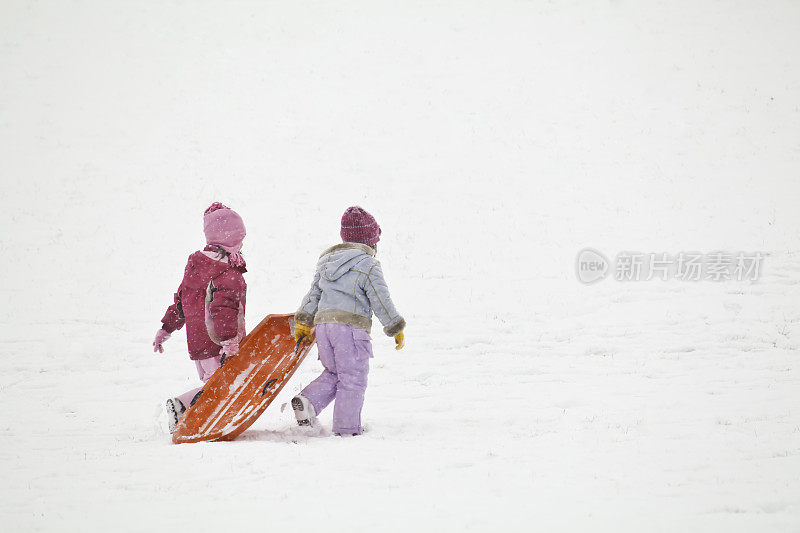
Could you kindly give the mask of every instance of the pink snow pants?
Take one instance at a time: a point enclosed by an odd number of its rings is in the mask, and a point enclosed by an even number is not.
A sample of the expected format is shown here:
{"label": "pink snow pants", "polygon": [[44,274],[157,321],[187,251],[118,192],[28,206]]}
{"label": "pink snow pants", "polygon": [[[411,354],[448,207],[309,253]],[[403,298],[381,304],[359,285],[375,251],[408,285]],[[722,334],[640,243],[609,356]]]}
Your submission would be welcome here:
{"label": "pink snow pants", "polygon": [[[219,356],[195,361],[198,373],[200,378],[203,383],[207,382],[213,374],[221,365],[222,355]],[[186,392],[177,397],[187,410],[190,407],[191,403],[195,396],[203,387],[199,387]]]}
{"label": "pink snow pants", "polygon": [[348,325],[332,323],[325,323],[316,325],[316,340],[318,348],[319,358],[325,369],[321,375],[304,389],[301,394],[309,400],[318,414],[335,399],[333,418],[333,432],[345,434],[362,434],[361,415],[369,369],[369,360],[372,356],[370,335],[363,329]]}

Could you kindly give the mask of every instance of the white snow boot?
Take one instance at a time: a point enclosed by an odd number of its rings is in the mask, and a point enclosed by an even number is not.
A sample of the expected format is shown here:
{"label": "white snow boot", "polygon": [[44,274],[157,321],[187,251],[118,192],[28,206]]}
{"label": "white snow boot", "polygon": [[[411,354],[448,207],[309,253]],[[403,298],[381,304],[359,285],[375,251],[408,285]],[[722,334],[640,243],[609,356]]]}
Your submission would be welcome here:
{"label": "white snow boot", "polygon": [[186,409],[181,401],[177,398],[167,399],[166,405],[167,419],[168,417],[169,432],[173,434],[180,419],[186,411]]}
{"label": "white snow boot", "polygon": [[309,400],[300,394],[296,396],[290,401],[298,424],[300,426],[306,426],[314,428],[318,428],[318,424],[315,411],[313,406]]}

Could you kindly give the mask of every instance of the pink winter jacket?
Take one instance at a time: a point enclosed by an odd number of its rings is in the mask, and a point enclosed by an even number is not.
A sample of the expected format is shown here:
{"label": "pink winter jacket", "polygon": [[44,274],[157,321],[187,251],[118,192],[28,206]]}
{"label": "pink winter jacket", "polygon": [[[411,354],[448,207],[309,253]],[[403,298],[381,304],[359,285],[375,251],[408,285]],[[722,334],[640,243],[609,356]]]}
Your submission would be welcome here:
{"label": "pink winter jacket", "polygon": [[202,252],[195,252],[189,257],[182,282],[174,296],[174,302],[167,310],[162,320],[163,329],[169,333],[181,328],[186,323],[189,354],[192,361],[219,356],[220,352],[220,343],[233,338],[240,340],[245,336],[244,316],[246,300],[246,284],[242,275],[245,269],[233,267],[226,261],[215,260]]}

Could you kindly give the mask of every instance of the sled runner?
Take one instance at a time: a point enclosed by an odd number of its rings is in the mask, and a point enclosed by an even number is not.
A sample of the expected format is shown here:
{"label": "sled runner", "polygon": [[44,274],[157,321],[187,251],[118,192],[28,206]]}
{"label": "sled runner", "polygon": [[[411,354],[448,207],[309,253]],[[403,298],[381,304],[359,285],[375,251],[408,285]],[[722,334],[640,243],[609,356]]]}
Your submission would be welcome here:
{"label": "sled runner", "polygon": [[314,343],[313,337],[295,343],[292,333],[294,319],[292,314],[280,315],[268,315],[241,342],[238,354],[227,359],[208,381],[179,421],[172,438],[175,444],[217,440],[233,440],[250,426],[266,409],[291,377]]}

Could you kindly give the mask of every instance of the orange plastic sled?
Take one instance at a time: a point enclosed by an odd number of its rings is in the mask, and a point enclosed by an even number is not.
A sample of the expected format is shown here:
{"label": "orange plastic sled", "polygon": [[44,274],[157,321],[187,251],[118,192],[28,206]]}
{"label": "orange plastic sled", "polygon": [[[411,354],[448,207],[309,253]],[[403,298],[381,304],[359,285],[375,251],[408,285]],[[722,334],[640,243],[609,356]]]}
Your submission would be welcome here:
{"label": "orange plastic sled", "polygon": [[313,337],[296,344],[292,334],[294,315],[269,315],[240,342],[239,353],[225,361],[206,383],[195,403],[189,407],[175,429],[172,439],[175,444],[219,440],[233,440],[250,426],[267,408],[291,377],[314,343]]}

